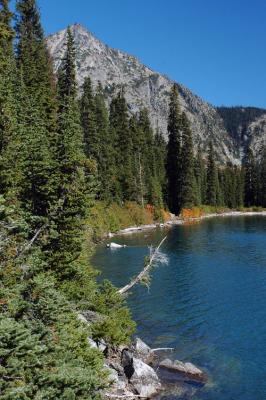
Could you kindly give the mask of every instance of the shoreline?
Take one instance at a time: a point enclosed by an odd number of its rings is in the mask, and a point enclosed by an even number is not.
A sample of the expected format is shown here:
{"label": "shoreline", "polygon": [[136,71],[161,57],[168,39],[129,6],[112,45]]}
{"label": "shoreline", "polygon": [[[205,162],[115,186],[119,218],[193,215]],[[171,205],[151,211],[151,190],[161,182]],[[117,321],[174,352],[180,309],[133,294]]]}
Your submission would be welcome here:
{"label": "shoreline", "polygon": [[221,213],[216,213],[206,214],[199,217],[189,218],[184,219],[177,217],[163,223],[155,223],[147,225],[134,226],[122,229],[117,232],[113,233],[109,233],[108,236],[110,238],[121,235],[125,235],[144,232],[148,230],[154,230],[152,229],[171,227],[178,225],[183,225],[187,223],[195,221],[195,222],[210,218],[217,217],[228,217],[251,216],[266,216],[266,211],[231,211],[227,212]]}

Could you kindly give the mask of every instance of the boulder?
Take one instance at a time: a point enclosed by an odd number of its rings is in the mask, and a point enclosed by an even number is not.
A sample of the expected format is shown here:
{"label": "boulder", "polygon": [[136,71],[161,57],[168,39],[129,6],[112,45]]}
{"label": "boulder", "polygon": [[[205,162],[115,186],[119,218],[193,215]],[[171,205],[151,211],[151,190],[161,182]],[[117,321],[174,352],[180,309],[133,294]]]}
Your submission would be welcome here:
{"label": "boulder", "polygon": [[159,365],[159,368],[168,370],[169,372],[174,373],[178,373],[183,375],[190,379],[202,382],[206,382],[207,378],[206,374],[201,370],[193,364],[189,362],[185,363],[182,362],[178,360],[172,361],[168,359],[164,359]]}
{"label": "boulder", "polygon": [[142,361],[147,362],[152,358],[153,354],[151,351],[151,348],[139,338],[136,338],[133,344],[134,350],[134,352],[137,358],[140,358]]}
{"label": "boulder", "polygon": [[124,348],[121,355],[121,364],[124,370],[124,372],[129,382],[134,373],[133,360],[133,355],[129,350],[129,349]]}
{"label": "boulder", "polygon": [[141,359],[133,358],[133,366],[134,372],[130,380],[130,383],[137,394],[142,397],[150,397],[156,394],[161,387],[159,379],[156,373],[149,365],[145,364]]}

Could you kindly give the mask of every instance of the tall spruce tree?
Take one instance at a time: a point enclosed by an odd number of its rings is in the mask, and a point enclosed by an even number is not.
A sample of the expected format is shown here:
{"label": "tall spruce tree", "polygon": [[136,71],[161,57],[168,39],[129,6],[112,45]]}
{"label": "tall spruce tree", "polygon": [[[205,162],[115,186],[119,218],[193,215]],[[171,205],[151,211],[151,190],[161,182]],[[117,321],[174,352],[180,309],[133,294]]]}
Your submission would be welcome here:
{"label": "tall spruce tree", "polygon": [[194,166],[193,143],[192,134],[189,122],[187,118],[185,113],[183,112],[181,117],[182,131],[182,141],[181,158],[182,162],[181,175],[181,179],[180,208],[190,208],[194,206],[196,201],[196,182],[194,172]]}
{"label": "tall spruce tree", "polygon": [[215,206],[217,205],[218,185],[218,180],[216,163],[215,162],[213,145],[212,141],[210,141],[207,165],[207,187],[206,200],[208,205]]}
{"label": "tall spruce tree", "polygon": [[181,207],[180,189],[181,177],[181,118],[178,100],[178,88],[175,83],[172,88],[170,99],[168,123],[168,129],[169,139],[167,147],[166,174],[167,172],[167,200],[170,211],[176,214],[179,214]]}
{"label": "tall spruce tree", "polygon": [[[27,2],[20,1],[16,4],[19,11],[17,19],[17,61],[18,67],[15,81],[14,78],[14,68],[12,77],[13,91],[13,107],[15,114],[16,126],[6,145],[2,161],[4,168],[4,179],[7,190],[7,197],[16,197],[21,203],[28,218],[36,221],[32,226],[47,221],[50,206],[54,198],[53,187],[53,178],[54,162],[52,154],[51,137],[51,124],[46,120],[52,121],[55,128],[55,108],[46,108],[48,103],[53,104],[52,89],[47,79],[42,81],[41,69],[46,70],[48,78],[47,59],[42,58],[45,53],[44,39],[37,40],[33,32],[41,30],[38,13],[35,13],[35,3],[31,1]],[[34,71],[34,65],[39,68],[40,75],[37,82],[37,72],[35,76],[36,80],[30,78],[30,74]],[[33,58],[32,53],[37,45],[41,45],[44,52],[35,50]],[[34,8],[34,18],[31,16]]]}
{"label": "tall spruce tree", "polygon": [[196,157],[194,163],[194,173],[196,181],[196,205],[201,205],[205,203],[206,195],[206,169],[205,164],[200,147],[199,145]]}
{"label": "tall spruce tree", "polygon": [[3,193],[5,186],[4,178],[5,168],[3,164],[3,156],[6,149],[11,138],[11,136],[15,129],[15,116],[14,83],[15,73],[16,75],[13,47],[13,41],[14,33],[11,27],[11,19],[12,15],[8,7],[8,0],[1,0],[0,3],[0,191]]}
{"label": "tall spruce tree", "polygon": [[99,83],[96,89],[95,98],[95,117],[98,137],[101,144],[101,150],[98,157],[98,168],[99,190],[99,198],[108,202],[111,202],[115,197],[115,193],[116,171],[115,156],[116,152],[115,147],[115,139],[109,125],[109,117],[107,108],[105,102],[104,96],[103,89],[100,83]]}
{"label": "tall spruce tree", "polygon": [[79,106],[76,98],[75,65],[75,51],[72,33],[68,28],[67,37],[67,50],[60,69],[60,79],[58,83],[59,87],[58,89],[60,106],[59,121],[59,133],[57,145],[57,153],[59,168],[58,206],[55,218],[55,222],[57,233],[52,243],[52,264],[58,271],[61,278],[72,278],[75,274],[75,263],[79,257],[82,248],[83,228],[84,219],[88,205],[88,194],[86,190],[88,187],[86,180],[86,158],[84,153],[82,127],[81,129]]}
{"label": "tall spruce tree", "polygon": [[132,151],[133,147],[133,143],[129,126],[129,122],[128,107],[124,95],[124,91],[122,88],[111,102],[110,109],[110,125],[115,139],[116,155],[116,161],[118,178],[117,182],[118,198],[123,201],[132,199],[134,191],[133,161],[133,156]]}
{"label": "tall spruce tree", "polygon": [[245,184],[245,206],[249,207],[257,204],[257,171],[256,164],[253,152],[251,148],[252,147],[249,147],[244,162]]}
{"label": "tall spruce tree", "polygon": [[97,131],[95,111],[95,102],[93,90],[91,81],[90,77],[86,77],[84,82],[82,90],[82,96],[80,101],[81,121],[83,129],[85,149],[85,153],[87,157],[91,157],[98,161],[101,150],[101,145],[100,138]]}
{"label": "tall spruce tree", "polygon": [[259,199],[259,205],[263,206],[261,207],[266,207],[266,146],[264,146],[262,150],[262,155],[260,164],[259,179],[260,184]]}
{"label": "tall spruce tree", "polygon": [[47,135],[51,141],[51,145],[55,145],[56,127],[56,106],[55,77],[54,77],[51,59],[46,46],[44,34],[40,20],[40,14],[35,0],[18,0],[17,5],[17,19],[16,23],[17,45],[16,54],[17,52],[17,62],[27,93],[35,103],[35,107],[39,110],[40,117],[43,121],[44,125],[47,130]]}

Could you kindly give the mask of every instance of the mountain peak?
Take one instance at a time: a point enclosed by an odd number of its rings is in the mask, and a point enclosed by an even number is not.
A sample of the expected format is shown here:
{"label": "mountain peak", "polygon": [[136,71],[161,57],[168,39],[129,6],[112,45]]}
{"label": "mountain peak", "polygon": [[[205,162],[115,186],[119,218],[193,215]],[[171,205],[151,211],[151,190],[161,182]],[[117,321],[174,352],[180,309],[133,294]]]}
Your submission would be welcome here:
{"label": "mountain peak", "polygon": [[[77,79],[79,88],[83,84],[85,77],[90,76],[95,86],[99,81],[105,89],[106,97],[108,102],[121,85],[125,88],[125,94],[131,112],[137,112],[144,107],[148,109],[153,128],[158,129],[167,137],[167,124],[169,96],[173,82],[166,76],[156,72],[142,64],[137,58],[119,50],[111,48],[98,39],[81,24],[76,23],[70,26],[73,33],[77,56]],[[247,128],[247,135],[244,135],[241,142],[237,141],[227,130],[223,119],[216,108],[204,101],[182,85],[178,83],[180,96],[180,106],[186,113],[191,123],[195,145],[201,147],[204,153],[208,147],[208,142],[212,140],[220,163],[231,162],[235,164],[240,164],[247,144],[251,143],[255,152],[266,139],[266,126],[259,124],[259,133],[253,134],[254,129]],[[54,61],[55,70],[57,70],[65,53],[66,37],[66,29],[47,37],[47,44]]]}

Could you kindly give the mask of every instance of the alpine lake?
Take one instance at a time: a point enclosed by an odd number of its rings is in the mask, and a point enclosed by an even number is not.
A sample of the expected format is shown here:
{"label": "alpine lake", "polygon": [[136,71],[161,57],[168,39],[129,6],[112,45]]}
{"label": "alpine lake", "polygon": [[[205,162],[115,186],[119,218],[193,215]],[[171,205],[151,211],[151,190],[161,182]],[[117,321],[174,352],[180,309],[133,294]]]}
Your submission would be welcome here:
{"label": "alpine lake", "polygon": [[149,289],[141,285],[135,286],[127,298],[128,305],[137,324],[136,335],[142,338],[151,348],[169,347],[174,349],[167,357],[174,360],[189,361],[205,371],[208,376],[208,383],[204,386],[195,389],[194,385],[188,382],[185,397],[172,394],[165,398],[178,399],[213,400],[266,400],[266,216],[239,216],[237,217],[221,217],[206,219],[196,224],[180,225],[169,228],[160,228],[135,234],[117,236],[110,240],[128,247],[113,250],[106,247],[106,243],[98,246],[92,261],[93,265],[101,271],[101,279],[109,279],[118,287],[122,287],[143,269],[144,257],[149,254],[149,246],[158,244],[163,237],[168,236],[160,251],[168,258],[168,263],[154,268],[151,274],[151,283]]}

